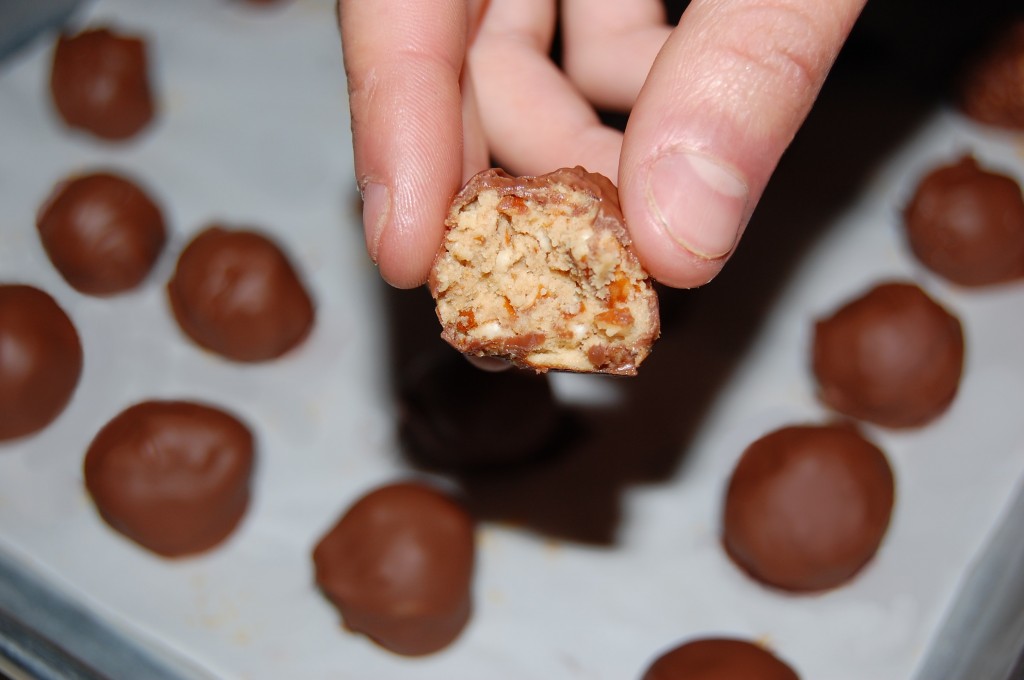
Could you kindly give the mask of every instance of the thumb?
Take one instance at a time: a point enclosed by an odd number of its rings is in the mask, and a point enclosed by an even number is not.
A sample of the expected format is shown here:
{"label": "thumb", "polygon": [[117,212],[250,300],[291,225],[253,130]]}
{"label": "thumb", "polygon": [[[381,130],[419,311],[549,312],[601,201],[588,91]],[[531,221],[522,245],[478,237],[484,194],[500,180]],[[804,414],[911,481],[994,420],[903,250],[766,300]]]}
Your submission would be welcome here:
{"label": "thumb", "polygon": [[661,50],[638,97],[625,132],[619,172],[621,202],[637,254],[653,277],[672,287],[692,287],[706,283],[718,273],[734,249],[774,168],[808,113],[865,0],[694,0]]}

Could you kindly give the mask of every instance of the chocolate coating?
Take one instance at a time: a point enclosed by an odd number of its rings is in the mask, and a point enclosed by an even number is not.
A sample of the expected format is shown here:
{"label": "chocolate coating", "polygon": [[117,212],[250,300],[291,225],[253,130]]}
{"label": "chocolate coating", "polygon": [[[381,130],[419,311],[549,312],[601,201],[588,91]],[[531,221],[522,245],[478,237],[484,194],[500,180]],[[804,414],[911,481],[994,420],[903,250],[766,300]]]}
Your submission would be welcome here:
{"label": "chocolate coating", "polygon": [[849,580],[874,556],[887,530],[894,500],[894,481],[891,469],[884,453],[849,426],[790,426],[767,434],[750,445],[739,460],[728,485],[724,508],[723,543],[730,558],[757,580],[774,587],[793,592],[819,591],[834,588]]}
{"label": "chocolate coating", "polygon": [[892,428],[920,427],[946,411],[957,393],[963,366],[964,340],[960,321],[913,284],[892,282],[879,285],[860,297],[847,303],[827,318],[818,321],[815,326],[812,366],[822,401],[842,414]]}
{"label": "chocolate coating", "polygon": [[148,125],[154,116],[154,106],[149,80],[146,44],[142,38],[117,34],[105,27],[86,31],[74,36],[63,35],[58,38],[51,69],[50,88],[55,108],[68,126],[86,131],[105,140],[122,140],[132,137]]}
{"label": "chocolate coating", "polygon": [[428,467],[446,470],[472,470],[524,462],[543,454],[560,429],[564,413],[557,404],[546,376],[519,370],[488,372],[472,366],[463,356],[446,352],[410,376],[400,391],[400,430],[407,452],[414,461]]}
{"label": "chocolate coating", "polygon": [[378,488],[358,500],[319,542],[313,553],[317,584],[338,609],[347,629],[364,634],[391,651],[405,655],[425,655],[439,650],[451,643],[465,627],[471,613],[471,584],[474,561],[474,521],[461,506],[440,492],[418,483],[399,483]]}
{"label": "chocolate coating", "polygon": [[973,157],[965,156],[954,164],[934,169],[922,179],[904,212],[904,224],[910,247],[916,257],[929,269],[955,283],[967,286],[980,286],[1000,283],[1024,276],[1024,196],[1019,185],[1013,178],[982,169]]}
{"label": "chocolate coating", "polygon": [[168,285],[168,294],[174,315],[183,331],[198,344],[229,359],[242,362],[258,362],[276,358],[298,345],[310,332],[314,319],[313,303],[298,275],[280,248],[269,238],[257,232],[212,226],[197,235],[180,255],[175,272]]}
{"label": "chocolate coating", "polygon": [[127,178],[107,172],[100,172],[67,179],[57,185],[37,216],[37,228],[43,245],[52,263],[69,284],[81,293],[102,296],[123,292],[138,286],[150,272],[165,243],[166,231],[161,211],[144,190]]}
{"label": "chocolate coating", "polygon": [[708,638],[690,641],[667,652],[654,661],[644,674],[641,680],[798,680],[798,675],[785,663],[763,647],[743,640],[723,638]]}
{"label": "chocolate coating", "polygon": [[108,422],[91,442],[84,460],[85,485],[101,517],[113,528],[150,551],[169,558],[199,553],[214,547],[230,535],[244,515],[249,499],[249,483],[254,464],[254,441],[249,429],[232,415],[212,407],[184,401],[146,401],[130,407]]}
{"label": "chocolate coating", "polygon": [[0,442],[35,433],[50,424],[66,407],[77,386],[82,371],[83,354],[78,334],[71,321],[50,295],[36,288],[25,285],[0,285]]}
{"label": "chocolate coating", "polygon": [[1006,26],[968,68],[960,86],[959,98],[961,107],[968,116],[986,124],[1020,130],[1024,130],[1024,18],[1019,18]]}

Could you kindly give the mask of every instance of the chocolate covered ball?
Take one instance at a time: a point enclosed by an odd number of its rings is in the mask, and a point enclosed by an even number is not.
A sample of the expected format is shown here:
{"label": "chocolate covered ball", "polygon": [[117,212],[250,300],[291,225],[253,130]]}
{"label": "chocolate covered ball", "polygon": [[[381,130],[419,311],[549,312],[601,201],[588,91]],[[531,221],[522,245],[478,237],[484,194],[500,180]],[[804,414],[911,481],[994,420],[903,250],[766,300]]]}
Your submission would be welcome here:
{"label": "chocolate covered ball", "polygon": [[82,371],[83,353],[78,334],[70,319],[49,294],[28,285],[0,284],[0,442],[35,433],[50,424],[64,409],[74,393]]}
{"label": "chocolate covered ball", "polygon": [[51,69],[50,88],[56,110],[68,126],[85,131],[105,140],[122,140],[132,137],[146,127],[154,117],[154,107],[149,78],[146,42],[140,37],[119,34],[107,28],[97,28],[74,35],[61,35],[57,41]]}
{"label": "chocolate covered ball", "polygon": [[182,330],[198,344],[229,359],[241,362],[258,362],[277,358],[296,346],[308,335],[314,320],[313,303],[297,273],[280,248],[268,237],[252,230],[235,230],[213,225],[196,236],[180,255],[175,272],[168,285],[168,294],[174,315]]}
{"label": "chocolate covered ball", "polygon": [[184,401],[146,401],[127,408],[104,426],[90,444],[84,462],[85,485],[100,516],[113,528],[148,550],[166,557],[185,556],[209,550],[227,538],[239,523],[246,510],[255,455],[252,433],[239,419],[215,407]]}
{"label": "chocolate covered ball", "polygon": [[798,680],[798,675],[784,662],[763,647],[743,640],[724,638],[707,638],[687,642],[667,652],[654,661],[644,674],[641,680]]}
{"label": "chocolate covered ball", "polygon": [[496,357],[538,372],[553,370],[635,376],[660,333],[659,301],[652,281],[633,251],[615,186],[604,176],[578,167],[562,168],[541,176],[512,176],[497,167],[483,171],[471,178],[452,200],[445,223],[444,236],[427,280],[442,328],[442,338],[458,350],[471,356]]}
{"label": "chocolate covered ball", "polygon": [[376,489],[357,501],[318,543],[313,554],[317,584],[338,609],[347,628],[366,635],[385,648],[402,655],[425,655],[439,650],[451,643],[465,627],[471,612],[471,587],[475,548],[473,520],[460,505],[441,492],[419,483],[398,483]]}
{"label": "chocolate covered ball", "polygon": [[959,100],[962,109],[968,116],[987,124],[1024,131],[1024,18],[1018,18],[1004,27],[970,65],[960,84]]}
{"label": "chocolate covered ball", "polygon": [[444,352],[432,361],[416,368],[405,380],[400,393],[400,432],[406,452],[413,461],[423,466],[450,471],[466,471],[525,462],[544,454],[562,428],[564,412],[557,404],[546,376],[515,369],[495,372],[480,370],[458,353]]}
{"label": "chocolate covered ball", "polygon": [[954,164],[934,169],[922,179],[904,212],[904,226],[912,252],[929,269],[955,283],[967,286],[980,286],[1001,283],[1024,276],[1024,196],[1019,185],[1013,178],[983,169],[972,156],[965,156]]}
{"label": "chocolate covered ball", "polygon": [[729,481],[724,508],[723,543],[729,557],[759,582],[787,591],[808,592],[834,588],[848,581],[874,556],[886,533],[894,501],[894,476],[884,453],[850,426],[789,426],[768,434],[751,444],[743,453]]}
{"label": "chocolate covered ball", "polygon": [[848,416],[892,428],[918,427],[928,423],[946,410],[958,391],[964,356],[964,340],[960,321],[912,283],[891,282],[879,285],[860,297],[845,304],[830,316],[817,322],[814,331],[812,366],[821,400],[836,411]]}
{"label": "chocolate covered ball", "polygon": [[164,220],[160,209],[143,189],[127,178],[108,172],[98,172],[64,180],[56,186],[37,216],[37,227],[44,249],[57,270],[72,287],[85,294],[104,296],[127,291],[139,285],[151,271],[165,243],[166,235]]}

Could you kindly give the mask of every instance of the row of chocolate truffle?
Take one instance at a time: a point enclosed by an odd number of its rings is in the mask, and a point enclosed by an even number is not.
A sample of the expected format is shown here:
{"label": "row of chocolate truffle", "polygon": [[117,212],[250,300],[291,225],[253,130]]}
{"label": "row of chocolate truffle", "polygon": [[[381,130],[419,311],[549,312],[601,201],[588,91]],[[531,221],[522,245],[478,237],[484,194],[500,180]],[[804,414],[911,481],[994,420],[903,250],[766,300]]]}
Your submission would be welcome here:
{"label": "row of chocolate truffle", "polygon": [[[251,430],[233,415],[211,405],[182,401],[145,401],[127,408],[102,427],[88,447],[84,463],[85,485],[101,517],[113,528],[146,549],[165,557],[181,557],[209,550],[227,538],[245,514],[257,451]],[[449,644],[468,621],[475,538],[473,521],[461,506],[439,491],[423,485],[408,483],[385,486],[357,502],[319,543],[315,551],[318,584],[343,613],[348,627],[365,633],[393,651],[410,655],[429,653]],[[213,226],[199,233],[182,252],[166,292],[181,330],[200,345],[231,360],[251,363],[276,358],[301,342],[313,324],[313,303],[293,268],[275,243],[259,233]],[[149,274],[167,241],[162,212],[146,191],[122,175],[102,170],[61,181],[40,211],[37,227],[47,255],[68,284],[85,295],[110,296],[136,288]],[[59,38],[50,83],[56,109],[68,125],[109,140],[129,139],[148,125],[155,112],[148,79],[144,41],[99,29]],[[70,321],[45,293],[23,287],[0,288],[0,311],[8,297],[23,295],[51,327],[58,324],[69,346],[54,353],[78,367],[61,372],[67,384],[44,415],[50,420],[69,398],[81,368],[81,349]],[[51,373],[62,369],[63,362],[48,362]],[[38,430],[42,415],[28,424]],[[23,401],[38,406],[38,397]]]}
{"label": "row of chocolate truffle", "polygon": [[[887,532],[895,497],[894,477],[885,453],[852,424],[787,426],[759,438],[744,451],[730,477],[723,506],[722,539],[727,554],[741,569],[765,585],[789,592],[819,592],[843,585],[874,557]],[[912,428],[927,425],[949,407],[958,391],[963,366],[964,340],[960,321],[913,283],[894,281],[877,285],[814,324],[811,367],[821,401],[843,416],[891,428]],[[911,253],[930,270],[953,283],[966,286],[990,286],[1024,278],[1024,198],[1015,179],[981,167],[973,157],[967,155],[955,163],[933,169],[922,178],[903,212],[903,228]],[[703,641],[684,645],[663,655],[644,678],[695,678],[698,666],[717,667],[733,677],[797,677],[790,669],[776,671],[730,670],[745,655],[738,649],[729,651],[729,659],[716,662],[697,657],[699,644],[724,645],[723,641]],[[1013,123],[1002,108],[985,116],[1001,124]]]}
{"label": "row of chocolate truffle", "polygon": [[[274,242],[258,232],[211,227],[199,234],[182,252],[168,290],[170,304],[182,330],[198,344],[231,360],[253,362],[277,358],[300,343],[308,334],[315,318],[312,300],[289,261]],[[164,241],[163,224],[155,207],[135,185],[114,175],[104,173],[77,178],[61,185],[40,214],[39,229],[42,242],[55,266],[73,287],[85,293],[108,295],[136,286],[148,273]],[[50,424],[69,402],[81,372],[82,353],[78,336],[69,318],[50,296],[37,288],[7,283],[0,305],[0,333],[10,345],[0,361],[0,394],[9,406],[3,411],[0,441],[30,435]]]}
{"label": "row of chocolate truffle", "polygon": [[[887,531],[895,496],[893,473],[884,452],[864,437],[855,424],[783,427],[760,438],[744,451],[731,476],[724,501],[722,535],[727,554],[742,569],[763,584],[789,592],[817,592],[838,587],[854,576],[875,555]],[[891,428],[923,427],[945,412],[957,394],[963,368],[964,340],[960,321],[913,283],[887,282],[876,286],[815,323],[811,366],[821,401],[843,416]],[[1024,203],[1019,186],[1010,178],[983,170],[969,156],[953,165],[935,169],[922,179],[904,213],[904,225],[914,253],[928,268],[962,285],[990,285],[1020,278],[1024,261]]]}
{"label": "row of chocolate truffle", "polygon": [[[170,557],[198,553],[219,544],[236,527],[248,504],[250,479],[255,462],[254,439],[248,427],[232,415],[215,407],[192,402],[148,401],[131,406],[107,423],[92,440],[84,461],[85,483],[100,515],[113,528],[157,554]],[[173,313],[183,331],[198,344],[231,360],[251,362],[276,358],[298,344],[308,333],[314,318],[312,301],[287,258],[271,240],[258,232],[213,226],[200,233],[182,252],[167,290]],[[149,275],[167,240],[165,223],[159,205],[134,182],[114,172],[102,171],[69,178],[58,184],[38,214],[37,227],[45,251],[59,273],[78,292],[98,296],[115,295],[135,288]],[[148,126],[156,115],[145,40],[101,28],[60,36],[55,46],[49,87],[56,111],[68,126],[110,141],[129,140]],[[58,307],[29,301],[53,319],[60,313],[76,342],[48,353],[47,364],[53,373],[70,357],[78,356],[76,377],[82,363],[75,331]],[[37,389],[21,390],[19,404],[38,412],[45,396],[42,379]],[[12,286],[0,300],[40,298],[53,301],[41,291]],[[42,418],[21,417],[17,437],[39,429]],[[65,376],[64,404],[75,388]]]}
{"label": "row of chocolate truffle", "polygon": [[[256,362],[277,358],[300,343],[313,325],[314,313],[312,300],[296,271],[277,244],[258,231],[213,225],[198,233],[182,251],[167,290],[173,313],[183,331],[201,346],[235,361]],[[138,286],[150,272],[167,240],[163,216],[155,201],[138,184],[117,173],[102,171],[69,178],[59,183],[40,211],[37,224],[42,243],[55,268],[73,288],[85,294],[103,296],[124,292]]]}

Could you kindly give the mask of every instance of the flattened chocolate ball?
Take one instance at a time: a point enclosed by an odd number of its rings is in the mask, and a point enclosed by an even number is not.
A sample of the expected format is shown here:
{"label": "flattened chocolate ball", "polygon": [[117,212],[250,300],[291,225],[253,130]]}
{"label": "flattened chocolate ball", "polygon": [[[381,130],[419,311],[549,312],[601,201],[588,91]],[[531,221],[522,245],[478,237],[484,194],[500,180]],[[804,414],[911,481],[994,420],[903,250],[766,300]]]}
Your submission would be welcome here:
{"label": "flattened chocolate ball", "polygon": [[960,86],[959,98],[962,109],[969,116],[986,124],[1020,130],[1024,130],[1024,17],[1013,21],[1002,30],[968,68]]}
{"label": "flattened chocolate ball", "polygon": [[886,533],[894,501],[894,477],[884,452],[849,426],[789,426],[768,434],[749,445],[738,462],[728,485],[724,506],[723,545],[732,560],[759,582],[788,591],[807,592],[836,588],[849,580],[875,555]]}
{"label": "flattened chocolate ball", "polygon": [[707,638],[690,641],[667,652],[654,661],[644,674],[641,680],[798,680],[799,676],[784,662],[763,647],[744,640],[724,638]]}
{"label": "flattened chocolate ball", "polygon": [[614,185],[604,176],[578,168],[564,168],[542,176],[513,177],[499,169],[486,170],[473,177],[453,199],[446,222],[444,238],[429,277],[428,286],[435,299],[444,340],[460,351],[475,356],[495,356],[536,371],[558,370],[634,375],[660,333],[659,302],[651,280],[633,253]]}
{"label": "flattened chocolate ball", "polygon": [[211,406],[182,401],[146,401],[127,408],[104,426],[90,444],[84,462],[85,485],[101,517],[114,529],[147,549],[165,557],[185,556],[209,550],[227,538],[239,523],[248,505],[250,481],[255,459],[253,436],[247,427],[234,416]]}
{"label": "flattened chocolate ball", "polygon": [[965,156],[954,164],[934,169],[922,179],[904,212],[904,225],[912,253],[929,269],[955,283],[967,286],[981,286],[1001,283],[1024,276],[1024,196],[1018,183],[1013,178],[983,169],[972,156]]}
{"label": "flattened chocolate ball", "polygon": [[77,386],[82,371],[83,354],[78,334],[71,321],[50,295],[39,289],[25,285],[0,285],[0,442],[35,433],[50,424],[66,407]]}
{"label": "flattened chocolate ball", "polygon": [[557,404],[546,376],[516,369],[494,372],[480,370],[456,353],[446,352],[405,379],[400,395],[400,433],[410,458],[423,466],[450,471],[467,471],[525,462],[543,454],[554,441],[564,422],[565,413]]}
{"label": "flattened chocolate ball", "polygon": [[44,249],[57,270],[72,287],[85,294],[104,296],[127,291],[139,285],[151,271],[165,243],[166,231],[162,212],[145,191],[132,181],[122,176],[107,172],[99,172],[66,179],[58,184],[40,210],[37,220],[37,227]]}
{"label": "flattened chocolate ball", "polygon": [[892,428],[922,427],[946,410],[957,393],[963,366],[964,340],[960,321],[912,283],[891,282],[878,285],[860,297],[845,304],[829,317],[818,321],[814,331],[812,366],[822,401],[844,415]]}
{"label": "flattened chocolate ball", "polygon": [[378,488],[357,501],[319,542],[313,553],[317,584],[338,609],[348,630],[363,633],[388,650],[405,655],[423,655],[435,652],[450,644],[465,627],[471,612],[471,585],[475,553],[474,522],[465,510],[446,495],[420,483],[399,483]]}
{"label": "flattened chocolate ball", "polygon": [[235,230],[213,225],[197,235],[180,255],[175,272],[168,285],[168,294],[174,315],[182,330],[198,344],[229,359],[242,362],[259,362],[277,358],[302,342],[311,330],[314,319],[313,303],[298,274],[277,244],[266,236],[252,230]]}
{"label": "flattened chocolate ball", "polygon": [[145,41],[139,37],[118,34],[107,28],[96,28],[73,36],[63,35],[58,38],[51,69],[50,90],[56,110],[68,126],[85,131],[105,140],[122,140],[132,137],[146,127],[154,117],[154,105],[150,85]]}

